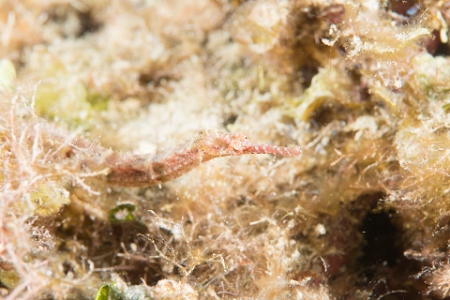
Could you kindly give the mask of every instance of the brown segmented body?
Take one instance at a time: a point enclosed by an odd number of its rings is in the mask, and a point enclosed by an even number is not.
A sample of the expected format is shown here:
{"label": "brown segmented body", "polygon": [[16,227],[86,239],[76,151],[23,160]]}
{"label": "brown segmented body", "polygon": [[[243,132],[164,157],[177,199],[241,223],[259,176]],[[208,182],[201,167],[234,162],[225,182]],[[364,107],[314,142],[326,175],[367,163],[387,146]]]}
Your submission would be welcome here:
{"label": "brown segmented body", "polygon": [[105,161],[111,172],[107,176],[108,182],[114,185],[140,187],[156,185],[175,179],[183,175],[192,170],[201,164],[214,158],[229,156],[234,156],[248,154],[269,154],[283,156],[297,156],[301,154],[300,147],[284,147],[267,144],[253,144],[241,133],[231,134],[213,131],[208,131],[197,138],[180,146],[174,151],[168,154],[161,154],[152,158],[141,155],[120,155],[113,153],[107,156]]}

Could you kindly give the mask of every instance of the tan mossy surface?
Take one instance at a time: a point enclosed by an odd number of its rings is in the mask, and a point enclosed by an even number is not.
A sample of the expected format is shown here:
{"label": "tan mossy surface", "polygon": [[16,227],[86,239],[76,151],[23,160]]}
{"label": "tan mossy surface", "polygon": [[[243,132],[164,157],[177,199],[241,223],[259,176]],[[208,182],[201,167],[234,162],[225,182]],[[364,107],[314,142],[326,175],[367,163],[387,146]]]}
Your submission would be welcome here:
{"label": "tan mossy surface", "polygon": [[[450,296],[450,115],[450,51],[447,38],[450,19],[450,1],[304,0],[197,0],[95,0],[0,0],[0,289],[0,297],[7,299],[440,299]],[[105,158],[102,149],[151,155],[169,149],[208,130],[245,133],[252,141],[277,145],[297,145],[303,147],[301,157],[250,155],[215,159],[174,181],[146,188],[110,186],[104,177],[109,171],[97,163]]]}

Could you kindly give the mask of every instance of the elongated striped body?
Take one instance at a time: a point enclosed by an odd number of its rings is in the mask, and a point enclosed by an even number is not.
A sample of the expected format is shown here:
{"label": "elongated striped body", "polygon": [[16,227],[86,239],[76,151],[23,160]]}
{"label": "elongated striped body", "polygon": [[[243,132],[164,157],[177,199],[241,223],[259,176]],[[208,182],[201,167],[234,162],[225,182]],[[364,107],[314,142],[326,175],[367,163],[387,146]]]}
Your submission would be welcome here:
{"label": "elongated striped body", "polygon": [[121,155],[114,153],[107,156],[105,161],[111,171],[107,177],[109,183],[122,186],[150,186],[160,184],[172,180],[181,176],[192,170],[201,164],[214,158],[250,154],[268,154],[284,156],[296,156],[301,154],[300,148],[296,147],[283,147],[267,144],[260,145],[251,143],[242,133],[232,134],[212,131],[208,131],[192,141],[185,143],[172,152],[167,154],[160,154],[154,157],[149,157],[142,155]]}

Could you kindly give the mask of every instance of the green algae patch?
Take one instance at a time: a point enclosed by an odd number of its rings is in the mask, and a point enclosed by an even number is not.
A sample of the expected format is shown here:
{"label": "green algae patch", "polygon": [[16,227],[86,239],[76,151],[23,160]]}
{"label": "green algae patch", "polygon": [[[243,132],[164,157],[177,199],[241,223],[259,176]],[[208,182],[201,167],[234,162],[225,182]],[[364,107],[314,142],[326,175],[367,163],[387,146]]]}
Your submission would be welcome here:
{"label": "green algae patch", "polygon": [[118,292],[114,286],[107,284],[105,284],[101,286],[97,292],[96,297],[95,295],[95,300],[122,300],[124,299],[120,293]]}
{"label": "green algae patch", "polygon": [[133,213],[136,209],[136,206],[132,204],[120,204],[114,208],[109,211],[109,218],[110,222],[118,222],[135,221],[135,216],[134,218]]}

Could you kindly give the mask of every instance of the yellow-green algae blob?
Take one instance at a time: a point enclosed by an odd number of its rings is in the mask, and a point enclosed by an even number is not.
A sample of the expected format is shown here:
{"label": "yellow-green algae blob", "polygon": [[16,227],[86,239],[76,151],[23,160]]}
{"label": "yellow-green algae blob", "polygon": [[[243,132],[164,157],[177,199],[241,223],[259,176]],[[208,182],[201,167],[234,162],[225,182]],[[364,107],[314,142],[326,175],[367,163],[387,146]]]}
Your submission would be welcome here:
{"label": "yellow-green algae blob", "polygon": [[97,93],[90,93],[85,86],[85,85],[79,82],[74,84],[68,88],[60,88],[57,83],[51,82],[47,82],[38,86],[35,99],[35,106],[37,114],[57,121],[61,119],[66,121],[72,126],[85,126],[88,121],[96,116],[99,111],[104,111],[107,107],[107,97],[101,95]]}
{"label": "yellow-green algae blob", "polygon": [[16,271],[14,269],[12,270],[5,270],[0,267],[0,281],[2,285],[9,289],[14,289],[18,284],[20,280],[20,278]]}
{"label": "yellow-green algae blob", "polygon": [[124,299],[116,289],[115,287],[110,285],[111,284],[105,284],[101,286],[97,292],[96,297],[95,295],[95,300],[122,300]]}
{"label": "yellow-green algae blob", "polygon": [[0,92],[13,92],[15,87],[16,72],[15,68],[13,64],[10,60],[6,59],[1,59],[0,62]]}
{"label": "yellow-green algae blob", "polygon": [[63,188],[53,184],[47,182],[45,183],[40,183],[35,191],[31,192],[29,195],[30,201],[33,207],[36,214],[42,216],[47,216],[56,213],[60,210],[62,206],[70,203],[69,192]]}
{"label": "yellow-green algae blob", "polygon": [[321,68],[318,73],[313,78],[310,86],[300,98],[298,99],[299,105],[296,111],[298,117],[303,121],[305,121],[309,119],[312,113],[326,102],[329,101],[333,103],[338,103],[347,106],[353,105],[349,92],[351,89],[351,82],[349,78],[339,70],[335,68]]}

